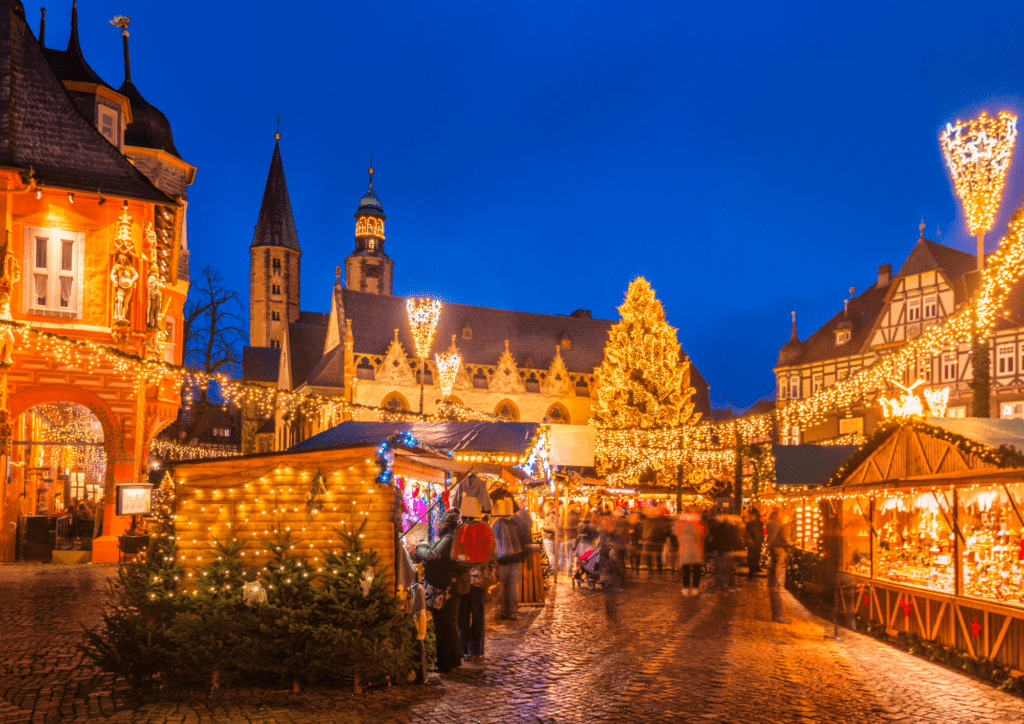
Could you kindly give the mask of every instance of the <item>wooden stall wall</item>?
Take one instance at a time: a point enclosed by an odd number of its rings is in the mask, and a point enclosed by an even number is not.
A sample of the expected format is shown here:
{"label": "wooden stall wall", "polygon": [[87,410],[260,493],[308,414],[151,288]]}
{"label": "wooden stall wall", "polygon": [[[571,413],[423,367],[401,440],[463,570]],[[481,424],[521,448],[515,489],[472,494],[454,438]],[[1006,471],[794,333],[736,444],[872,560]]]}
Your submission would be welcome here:
{"label": "wooden stall wall", "polygon": [[[176,531],[178,560],[185,570],[185,591],[196,585],[196,571],[217,555],[212,541],[243,541],[242,558],[249,566],[264,566],[271,558],[270,544],[276,526],[291,534],[294,553],[314,562],[329,552],[343,550],[338,531],[356,529],[366,520],[362,533],[362,547],[375,550],[386,570],[377,572],[393,580],[394,553],[394,527],[391,521],[393,490],[390,485],[380,486],[375,481],[378,471],[372,448],[351,448],[338,450],[253,456],[181,465],[173,471],[176,491]],[[320,513],[310,518],[307,512],[307,499],[316,474],[323,474],[326,488]],[[396,473],[403,465],[396,460]]]}

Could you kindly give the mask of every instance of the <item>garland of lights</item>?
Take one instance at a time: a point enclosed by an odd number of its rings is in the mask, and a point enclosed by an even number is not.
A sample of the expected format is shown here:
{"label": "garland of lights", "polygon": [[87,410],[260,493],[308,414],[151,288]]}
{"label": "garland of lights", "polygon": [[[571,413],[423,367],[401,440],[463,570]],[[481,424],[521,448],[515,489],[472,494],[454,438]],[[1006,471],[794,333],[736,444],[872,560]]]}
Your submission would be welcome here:
{"label": "garland of lights", "polygon": [[375,461],[380,470],[376,478],[377,485],[390,485],[393,479],[394,447],[401,447],[410,450],[422,450],[452,459],[453,454],[449,451],[427,445],[419,442],[408,430],[391,436],[385,440],[378,446],[375,456]]}
{"label": "garland of lights", "polygon": [[172,460],[184,460],[216,458],[239,456],[240,452],[228,450],[220,450],[194,445],[184,445],[168,440],[154,439],[150,447],[151,451]]}

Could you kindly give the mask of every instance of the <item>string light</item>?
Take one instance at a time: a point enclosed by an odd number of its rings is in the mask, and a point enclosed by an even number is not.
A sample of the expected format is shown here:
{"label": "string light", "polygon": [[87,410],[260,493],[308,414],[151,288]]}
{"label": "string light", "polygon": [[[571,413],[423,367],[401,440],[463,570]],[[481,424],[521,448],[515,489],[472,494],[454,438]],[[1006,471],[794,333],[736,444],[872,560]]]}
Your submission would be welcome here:
{"label": "string light", "polygon": [[459,370],[461,365],[461,357],[455,345],[455,335],[452,335],[452,341],[449,350],[444,353],[435,355],[435,360],[437,365],[442,396],[446,398],[450,396]]}

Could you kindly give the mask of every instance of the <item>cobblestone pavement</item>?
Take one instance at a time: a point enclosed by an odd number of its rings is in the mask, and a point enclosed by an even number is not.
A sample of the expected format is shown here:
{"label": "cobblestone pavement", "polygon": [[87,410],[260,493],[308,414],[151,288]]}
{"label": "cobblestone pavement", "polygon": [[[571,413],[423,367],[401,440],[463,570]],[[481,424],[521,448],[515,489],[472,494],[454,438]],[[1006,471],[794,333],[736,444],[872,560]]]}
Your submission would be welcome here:
{"label": "cobblestone pavement", "polygon": [[698,598],[680,598],[678,581],[670,575],[640,578],[618,593],[574,591],[563,583],[544,609],[524,609],[518,622],[493,622],[488,628],[487,659],[423,686],[372,691],[359,695],[323,687],[296,694],[258,689],[226,689],[212,696],[198,693],[161,701],[133,701],[124,689],[86,663],[77,649],[82,625],[97,624],[105,582],[115,571],[102,567],[0,566],[0,719],[1,723],[87,721],[113,724],[219,722],[301,723],[422,722],[846,722],[1024,722],[1024,701],[860,635],[844,632],[840,643],[824,638],[832,628],[788,598],[792,626],[773,624],[768,619],[765,580],[742,581],[736,593],[706,593]]}

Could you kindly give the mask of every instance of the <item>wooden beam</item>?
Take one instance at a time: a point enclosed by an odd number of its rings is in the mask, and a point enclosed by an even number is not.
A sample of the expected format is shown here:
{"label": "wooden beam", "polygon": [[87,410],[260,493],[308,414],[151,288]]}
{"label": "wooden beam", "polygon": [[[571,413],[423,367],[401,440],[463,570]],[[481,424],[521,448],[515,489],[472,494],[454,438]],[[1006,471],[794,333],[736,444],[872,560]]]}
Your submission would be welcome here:
{"label": "wooden beam", "polygon": [[892,628],[898,611],[900,607],[899,604],[903,597],[903,593],[904,592],[900,591],[897,596],[888,619],[888,623],[887,628]]}
{"label": "wooden beam", "polygon": [[[879,622],[884,624],[885,618],[880,603],[880,598],[877,594],[877,589],[875,589],[873,597],[876,607],[878,613],[878,617]],[[887,591],[889,589],[884,589]]]}
{"label": "wooden beam", "polygon": [[942,454],[937,463],[934,469],[935,472],[941,471],[941,467],[947,456],[948,456],[951,445],[947,445],[944,449]]}
{"label": "wooden beam", "polygon": [[990,640],[989,633],[989,611],[985,610],[983,614],[983,626],[984,644],[985,658],[989,658],[989,644]]}
{"label": "wooden beam", "polygon": [[947,606],[947,601],[942,601],[940,608],[935,620],[933,629],[932,629],[930,638],[936,641],[938,630],[942,623],[945,610]]}
{"label": "wooden beam", "polygon": [[[920,615],[918,602],[915,596],[911,596],[911,603],[913,606],[915,615],[919,626],[919,630],[922,634],[926,634],[927,630],[922,620]],[[925,599],[926,603],[927,606],[927,599]]]}
{"label": "wooden beam", "polygon": [[996,639],[992,647],[989,658],[994,660],[998,654],[1005,637],[1008,631],[1011,622],[1013,618],[1009,616],[1005,616],[1004,622]]}
{"label": "wooden beam", "polygon": [[[962,630],[964,634],[969,655],[973,658],[977,658],[973,645],[971,636],[964,621],[960,607],[954,602],[953,607]],[[955,640],[953,644],[955,648]]]}
{"label": "wooden beam", "polygon": [[910,430],[909,433],[916,443],[917,448],[920,453],[928,474],[933,474],[934,472],[919,436],[918,432],[914,430]]}

